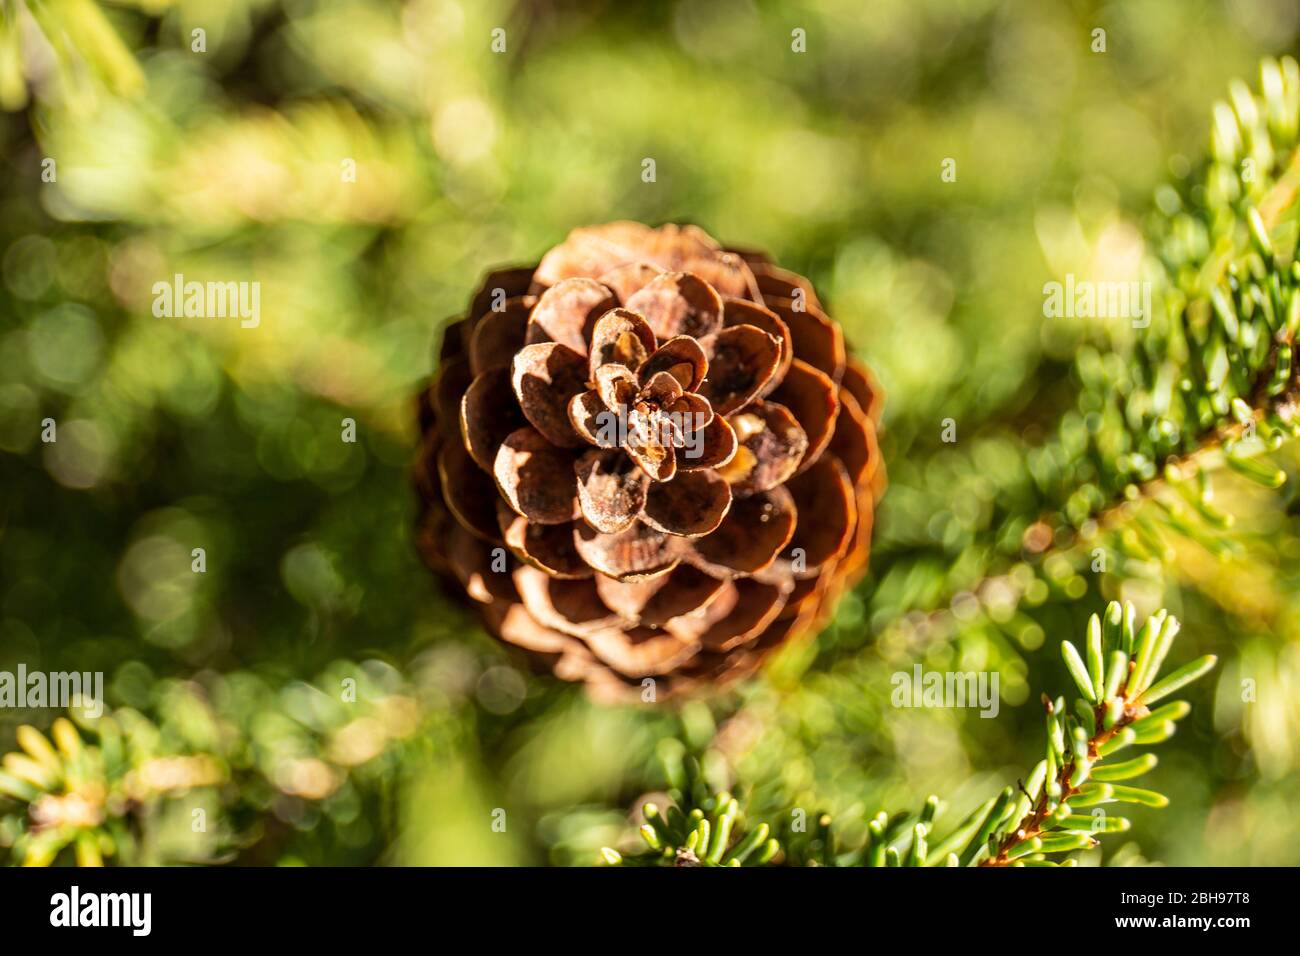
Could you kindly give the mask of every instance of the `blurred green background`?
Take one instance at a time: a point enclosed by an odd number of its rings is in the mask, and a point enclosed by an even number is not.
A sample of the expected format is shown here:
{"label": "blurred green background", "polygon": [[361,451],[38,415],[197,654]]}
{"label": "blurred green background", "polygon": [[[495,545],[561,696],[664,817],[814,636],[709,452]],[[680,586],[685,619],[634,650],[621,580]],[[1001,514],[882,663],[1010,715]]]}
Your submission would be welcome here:
{"label": "blurred green background", "polygon": [[[140,862],[587,864],[633,834],[627,808],[661,785],[655,751],[673,736],[701,753],[712,776],[751,795],[750,812],[774,821],[794,805],[846,821],[941,793],[961,813],[1028,770],[1042,736],[1038,692],[1066,689],[1055,648],[1113,596],[1184,618],[1183,654],[1219,653],[1222,667],[1190,692],[1195,708],[1151,779],[1174,804],[1133,813],[1135,827],[1088,860],[1225,864],[1300,864],[1296,793],[1300,778],[1300,529],[1292,480],[1279,497],[1237,491],[1246,550],[1227,569],[1185,560],[1140,582],[1081,577],[1069,597],[1037,594],[1000,622],[927,644],[899,625],[960,593],[991,504],[950,492],[1019,460],[1070,404],[1077,326],[1043,319],[1044,282],[1140,261],[1155,189],[1204,155],[1212,106],[1236,76],[1255,81],[1259,57],[1295,50],[1300,10],[1285,0],[1151,0],[1109,3],[972,0],[617,2],[191,0],[94,5],[48,2],[39,20],[11,2],[0,52],[0,548],[0,669],[104,670],[110,706],[147,715],[145,752],[219,755],[222,783],[169,789],[117,855]],[[535,259],[577,225],[619,218],[696,222],[728,244],[762,248],[811,279],[887,391],[884,449],[892,483],[879,512],[871,575],[817,646],[795,649],[750,687],[682,710],[596,707],[571,688],[525,673],[423,569],[412,546],[413,394],[431,371],[438,327],[461,310],[488,266]],[[929,668],[998,669],[1003,695],[1001,715],[890,708],[890,674],[922,659]],[[261,282],[261,322],[153,317],[151,285],[177,272],[192,280]],[[10,751],[18,724],[50,725],[54,712],[1,710],[0,751]],[[18,834],[13,816],[0,829],[0,857]],[[958,423],[955,447],[939,440],[944,418]],[[58,421],[58,442],[41,442],[42,419]],[[356,681],[358,705],[339,703],[345,681]],[[340,441],[343,419],[356,420],[356,444]],[[206,549],[206,572],[191,571],[192,548]],[[206,832],[190,827],[194,808],[209,813]],[[656,182],[642,181],[643,159],[656,160]]]}

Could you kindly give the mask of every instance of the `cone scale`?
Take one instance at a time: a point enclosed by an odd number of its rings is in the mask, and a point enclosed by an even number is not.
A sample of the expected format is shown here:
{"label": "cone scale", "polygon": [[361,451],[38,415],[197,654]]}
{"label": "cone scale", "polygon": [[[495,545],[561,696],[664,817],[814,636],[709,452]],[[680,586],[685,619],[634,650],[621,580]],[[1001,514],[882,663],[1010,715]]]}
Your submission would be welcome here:
{"label": "cone scale", "polygon": [[490,272],[464,317],[446,326],[436,376],[420,397],[420,447],[413,474],[420,502],[416,541],[427,564],[480,611],[486,629],[559,678],[584,682],[598,699],[662,699],[709,691],[755,672],[769,653],[822,627],[841,594],[865,571],[875,503],[885,484],[876,437],[883,398],[868,370],[846,350],[840,327],[826,315],[810,283],[758,254],[725,250],[697,227],[621,222],[577,229],[533,266]]}

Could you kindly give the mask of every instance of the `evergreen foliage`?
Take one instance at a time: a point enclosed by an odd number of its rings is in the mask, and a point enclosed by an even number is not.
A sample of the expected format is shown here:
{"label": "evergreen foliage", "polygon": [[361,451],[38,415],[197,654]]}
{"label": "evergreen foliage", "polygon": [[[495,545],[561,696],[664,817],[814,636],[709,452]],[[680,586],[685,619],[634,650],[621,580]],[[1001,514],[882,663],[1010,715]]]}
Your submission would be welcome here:
{"label": "evergreen foliage", "polygon": [[[0,656],[109,672],[109,712],[0,731],[0,861],[16,864],[531,862],[640,865],[1075,865],[1134,836],[1189,859],[1237,833],[1243,859],[1291,860],[1298,769],[1296,436],[1300,434],[1300,68],[1291,57],[1264,60],[1255,89],[1237,81],[1212,109],[1207,155],[1178,156],[1131,234],[1118,210],[1143,204],[1128,188],[1080,188],[1069,226],[1153,294],[1141,322],[1038,317],[1036,237],[1011,245],[1037,210],[1023,181],[998,191],[996,163],[959,163],[963,210],[1021,197],[1005,221],[956,228],[928,212],[954,200],[878,159],[935,122],[888,122],[868,83],[835,83],[876,62],[852,31],[812,30],[819,68],[800,72],[771,57],[767,38],[829,14],[792,1],[725,35],[762,46],[761,69],[698,47],[701,25],[683,12],[665,68],[628,70],[617,44],[656,54],[665,11],[619,11],[613,45],[564,13],[485,1],[406,20],[383,11],[351,32],[310,4],[237,3],[209,30],[210,58],[185,57],[195,19],[188,3],[10,2],[0,5],[0,139],[8,180],[30,184],[57,157],[60,181],[4,193],[0,229],[0,435],[7,500],[0,526]],[[768,247],[812,278],[885,382],[888,492],[879,509],[869,574],[817,641],[791,648],[736,693],[682,706],[598,710],[566,688],[522,673],[426,582],[409,537],[410,396],[428,369],[435,317],[460,306],[486,265],[533,254],[613,205],[647,221],[698,218],[722,238]],[[295,318],[255,339],[155,320],[121,285],[151,270],[242,275],[255,264]],[[911,3],[920,35],[953,32],[913,57],[879,58],[977,130],[1037,122],[951,97],[1012,36],[995,3],[952,15],[945,4]],[[1002,722],[890,709],[889,676],[912,665],[1002,674]],[[799,201],[773,201],[760,171],[813,139],[829,145],[836,201],[813,218]],[[1213,781],[1180,802],[1137,783],[1190,705],[1174,698],[1216,663],[1224,659],[1160,782]],[[82,483],[34,435],[44,415],[89,426],[105,468]],[[658,148],[664,189],[624,194],[616,164]],[[295,52],[274,93],[249,93],[264,25],[277,52]],[[553,104],[588,100],[594,75],[618,92],[576,138]],[[754,98],[774,90],[799,102],[787,125],[751,126]],[[1182,30],[1153,74],[1226,45]],[[333,192],[316,176],[346,154],[375,176]],[[1178,119],[1202,91],[1174,91],[1175,77],[1150,90]],[[1019,780],[1025,725],[1042,721],[1047,741]],[[508,23],[509,55],[485,63],[479,37]],[[198,543],[212,562],[201,580],[169,569]],[[1074,38],[1085,14],[1062,8],[1033,15]],[[1034,170],[1085,176],[1060,143]],[[879,117],[882,129],[838,135],[827,116]],[[1120,99],[1144,73],[1121,59],[1106,94]],[[244,163],[278,172],[277,188],[245,189]],[[500,158],[456,137],[466,126],[493,132]],[[334,438],[340,417],[354,418],[362,443],[340,453]],[[1024,250],[1029,296],[999,271]],[[374,48],[393,52],[392,73],[357,67]],[[436,67],[428,86],[412,87],[418,66],[407,42]],[[951,276],[969,290],[950,312],[942,291]],[[646,125],[663,126],[665,147],[642,145]],[[747,167],[753,141],[776,155]],[[700,72],[718,56],[729,79]],[[881,179],[863,190],[859,160]]]}
{"label": "evergreen foliage", "polygon": [[1075,866],[1076,858],[1052,858],[1097,846],[1100,834],[1129,831],[1129,818],[1109,815],[1104,808],[1117,803],[1162,808],[1170,802],[1163,793],[1127,784],[1156,767],[1156,755],[1135,750],[1167,741],[1191,707],[1181,700],[1153,706],[1207,673],[1217,661],[1211,654],[1189,662],[1157,680],[1181,625],[1163,609],[1136,628],[1134,606],[1111,602],[1103,618],[1091,617],[1083,653],[1069,640],[1061,644],[1065,666],[1079,693],[1071,710],[1063,696],[1042,701],[1046,716],[1045,756],[1015,788],[1007,786],[974,809],[941,837],[934,838],[943,803],[932,794],[917,812],[890,814],[883,809],[869,819],[861,847],[840,846],[830,814],[819,815],[815,830],[803,840],[797,834],[787,841],[791,851],[783,855],[764,822],[753,826],[741,837],[736,821],[743,820],[738,800],[727,792],[709,793],[693,757],[685,762],[686,775],[673,766],[672,804],[665,813],[654,803],[643,804],[640,833],[649,850],[628,858],[607,847],[603,852],[606,862],[668,865],[705,864],[779,863],[831,866]]}

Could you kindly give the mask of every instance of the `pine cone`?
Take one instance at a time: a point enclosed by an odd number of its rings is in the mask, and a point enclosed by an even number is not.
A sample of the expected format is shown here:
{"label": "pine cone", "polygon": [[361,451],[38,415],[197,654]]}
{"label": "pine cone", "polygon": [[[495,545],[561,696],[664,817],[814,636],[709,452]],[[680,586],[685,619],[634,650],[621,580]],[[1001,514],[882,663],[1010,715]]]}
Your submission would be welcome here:
{"label": "pine cone", "polygon": [[621,222],[575,230],[534,267],[491,272],[464,317],[444,332],[438,377],[420,398],[421,450],[414,473],[421,504],[417,538],[425,561],[478,604],[488,629],[564,679],[585,681],[599,698],[643,696],[644,678],[653,678],[655,700],[749,675],[777,646],[822,625],[838,597],[865,569],[875,501],[885,485],[876,439],[882,396],[865,367],[847,355],[840,328],[823,311],[809,282],[755,253],[724,250],[697,227]]}

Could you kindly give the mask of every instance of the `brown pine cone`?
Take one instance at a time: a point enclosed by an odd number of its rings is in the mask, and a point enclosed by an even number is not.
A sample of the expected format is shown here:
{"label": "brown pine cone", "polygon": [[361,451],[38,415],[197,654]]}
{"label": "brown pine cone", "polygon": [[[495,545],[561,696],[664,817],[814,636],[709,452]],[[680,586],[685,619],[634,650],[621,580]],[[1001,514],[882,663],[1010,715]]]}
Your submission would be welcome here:
{"label": "brown pine cone", "polygon": [[489,274],[465,317],[446,327],[436,381],[420,396],[421,450],[414,474],[421,501],[418,540],[425,561],[478,604],[488,629],[567,680],[583,680],[599,697],[661,699],[749,675],[777,647],[822,625],[839,596],[866,568],[874,504],[885,484],[876,439],[882,396],[866,368],[847,354],[839,326],[825,315],[809,281],[749,252],[726,251],[697,227],[621,222],[575,230],[535,266]]}

